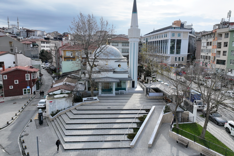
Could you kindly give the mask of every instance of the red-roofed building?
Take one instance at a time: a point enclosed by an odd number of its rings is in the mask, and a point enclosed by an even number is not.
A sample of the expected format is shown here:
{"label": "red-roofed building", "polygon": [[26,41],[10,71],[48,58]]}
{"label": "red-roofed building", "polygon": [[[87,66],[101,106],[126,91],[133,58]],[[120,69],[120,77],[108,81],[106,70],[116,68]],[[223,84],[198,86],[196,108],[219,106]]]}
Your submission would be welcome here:
{"label": "red-roofed building", "polygon": [[31,66],[25,66],[27,67],[21,66],[15,66],[17,67],[8,68],[4,70],[0,73],[2,77],[3,87],[4,96],[6,97],[13,96],[18,96],[22,95],[31,94],[35,91],[36,91],[36,84],[39,73],[38,74],[39,69],[34,68]]}

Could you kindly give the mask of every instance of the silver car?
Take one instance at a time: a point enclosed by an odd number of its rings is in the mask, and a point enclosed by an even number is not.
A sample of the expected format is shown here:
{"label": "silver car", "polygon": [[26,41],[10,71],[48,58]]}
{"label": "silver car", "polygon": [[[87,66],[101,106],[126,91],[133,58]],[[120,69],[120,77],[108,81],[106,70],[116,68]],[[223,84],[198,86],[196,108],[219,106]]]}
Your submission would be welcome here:
{"label": "silver car", "polygon": [[46,99],[42,99],[38,102],[37,107],[38,108],[46,108]]}

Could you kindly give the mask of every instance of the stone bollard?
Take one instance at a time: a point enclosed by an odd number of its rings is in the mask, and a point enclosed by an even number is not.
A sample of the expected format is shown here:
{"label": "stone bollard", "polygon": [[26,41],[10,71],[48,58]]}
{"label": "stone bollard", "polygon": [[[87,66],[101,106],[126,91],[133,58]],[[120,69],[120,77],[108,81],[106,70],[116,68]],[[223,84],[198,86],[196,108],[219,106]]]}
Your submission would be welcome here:
{"label": "stone bollard", "polygon": [[29,153],[30,152],[27,152],[27,156],[30,156]]}
{"label": "stone bollard", "polygon": [[32,119],[30,119],[30,122],[32,122]]}
{"label": "stone bollard", "polygon": [[14,117],[10,118],[13,120],[14,120]]}
{"label": "stone bollard", "polygon": [[25,145],[24,149],[27,149],[27,146]]}
{"label": "stone bollard", "polygon": [[23,141],[22,139],[22,143],[25,143],[24,139]]}
{"label": "stone bollard", "polygon": [[9,125],[9,122],[7,120],[7,125]]}
{"label": "stone bollard", "polygon": [[15,113],[15,116],[17,116],[17,113]]}
{"label": "stone bollard", "polygon": [[20,111],[21,110],[17,111],[20,112]]}

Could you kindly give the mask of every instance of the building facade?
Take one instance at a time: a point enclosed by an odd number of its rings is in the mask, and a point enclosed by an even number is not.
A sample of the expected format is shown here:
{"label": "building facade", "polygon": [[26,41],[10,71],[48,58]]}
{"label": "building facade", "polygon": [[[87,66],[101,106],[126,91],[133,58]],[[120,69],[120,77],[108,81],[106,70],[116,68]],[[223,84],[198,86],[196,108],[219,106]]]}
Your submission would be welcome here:
{"label": "building facade", "polygon": [[35,91],[36,91],[36,84],[38,76],[38,72],[39,70],[30,66],[25,67],[21,66],[17,66],[17,67],[8,68],[8,69],[1,71],[1,73],[3,84],[3,89],[4,95],[5,97],[14,96],[18,96],[22,95],[31,94]]}
{"label": "building facade", "polygon": [[[184,66],[189,58],[189,60],[193,57],[195,57],[195,52],[196,36],[192,35],[194,29],[190,28],[186,28],[184,24],[180,22],[179,24],[174,22],[175,23],[172,23],[177,25],[173,25],[153,31],[143,36],[143,44],[145,44],[148,46],[153,47],[151,51],[146,53],[150,53],[151,57],[155,57],[155,61],[172,65],[184,64]],[[195,45],[190,45],[190,46],[192,50],[190,53],[189,48],[189,43]],[[191,39],[192,43],[189,42]]]}
{"label": "building facade", "polygon": [[227,65],[227,71],[228,71],[230,75],[234,76],[234,25],[233,25],[229,27],[229,46],[228,44],[229,48],[228,50]]}
{"label": "building facade", "polygon": [[121,52],[123,56],[128,58],[129,56],[129,43],[128,39],[129,40],[128,38],[120,37],[115,37],[110,40],[109,41],[110,45],[114,46]]}

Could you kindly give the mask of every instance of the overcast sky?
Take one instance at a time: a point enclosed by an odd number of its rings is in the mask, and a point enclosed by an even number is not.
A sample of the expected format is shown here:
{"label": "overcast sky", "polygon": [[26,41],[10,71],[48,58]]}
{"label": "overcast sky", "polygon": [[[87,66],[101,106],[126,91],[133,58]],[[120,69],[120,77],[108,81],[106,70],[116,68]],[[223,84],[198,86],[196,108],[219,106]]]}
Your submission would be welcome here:
{"label": "overcast sky", "polygon": [[[115,26],[115,32],[118,34],[127,34],[130,23],[132,8],[133,4],[133,0],[0,0],[0,27],[7,26],[7,16],[10,20],[10,24],[17,24],[17,16],[19,19],[20,27],[25,27],[31,29],[36,29],[43,30],[47,32],[57,31],[61,33],[67,32],[73,18],[80,12],[87,14],[92,14],[99,18],[101,16]],[[234,4],[234,0],[158,0],[137,0],[139,26],[141,30],[141,36],[155,29],[157,29],[171,25],[174,20],[187,21],[187,24],[192,24],[195,31],[211,30],[214,24],[219,23],[222,18],[227,18],[227,12],[233,8]],[[230,21],[234,21],[233,16]]]}

